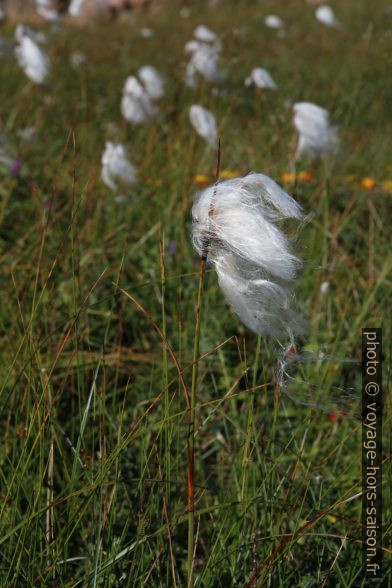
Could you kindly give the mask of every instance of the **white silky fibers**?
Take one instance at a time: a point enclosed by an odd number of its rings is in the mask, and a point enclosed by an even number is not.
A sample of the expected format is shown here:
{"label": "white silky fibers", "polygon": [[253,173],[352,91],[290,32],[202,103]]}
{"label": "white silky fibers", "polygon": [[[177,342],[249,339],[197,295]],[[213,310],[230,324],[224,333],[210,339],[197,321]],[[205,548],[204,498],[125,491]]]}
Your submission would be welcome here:
{"label": "white silky fibers", "polygon": [[156,112],[156,108],[150,96],[145,88],[135,76],[131,76],[127,78],[124,88],[121,103],[121,111],[124,118],[130,122],[137,124],[140,124],[153,117]]}
{"label": "white silky fibers", "polygon": [[15,55],[19,65],[30,80],[37,84],[43,84],[48,75],[50,70],[50,63],[46,54],[30,36],[19,24],[15,32],[15,37],[19,44],[15,49]]}
{"label": "white silky fibers", "polygon": [[336,17],[331,7],[327,5],[321,5],[316,9],[315,14],[316,19],[327,26],[338,28],[342,26],[340,22]]}
{"label": "white silky fibers", "polygon": [[283,28],[284,24],[283,20],[278,16],[271,14],[272,15],[268,15],[264,18],[264,22],[267,27],[275,29],[279,29]]}
{"label": "white silky fibers", "polygon": [[296,153],[296,159],[306,156],[313,158],[322,157],[336,152],[339,144],[338,131],[338,127],[330,125],[330,116],[327,110],[317,105],[307,102],[301,102],[293,104],[294,117],[293,122],[299,136]]}
{"label": "white silky fibers", "polygon": [[194,39],[188,42],[185,46],[185,53],[191,56],[187,65],[186,72],[186,84],[190,87],[195,87],[197,84],[197,78],[200,76],[213,83],[220,82],[225,76],[225,72],[219,68],[219,59],[222,46],[220,39],[215,33],[203,25],[199,25],[194,32]]}
{"label": "white silky fibers", "polygon": [[217,142],[217,128],[215,118],[213,114],[210,111],[199,105],[191,105],[189,112],[190,122],[198,134],[212,147],[216,146]]}
{"label": "white silky fibers", "polygon": [[106,142],[105,150],[102,156],[102,169],[101,176],[104,183],[110,188],[115,191],[118,187],[117,183],[128,184],[136,183],[136,169],[128,160],[124,146],[121,144],[115,144],[111,142]]}
{"label": "white silky fibers", "polygon": [[250,76],[245,79],[245,85],[249,86],[253,85],[259,88],[266,89],[277,90],[278,86],[277,85],[270,74],[266,69],[262,68],[254,68],[251,72]]}
{"label": "white silky fibers", "polygon": [[292,285],[301,262],[291,251],[289,239],[276,224],[290,217],[299,221],[304,217],[300,206],[269,177],[258,173],[253,173],[243,177],[224,181],[201,192],[197,197],[192,209],[193,225],[193,244],[199,255],[206,256],[217,272],[219,284],[227,300],[244,324],[254,332],[275,336],[286,335],[292,340],[295,333],[301,330],[302,322],[295,309]]}
{"label": "white silky fibers", "polygon": [[141,67],[138,71],[138,75],[140,80],[144,86],[147,93],[151,99],[155,100],[160,98],[164,95],[164,91],[165,81],[161,74],[159,73],[157,69],[150,65],[146,65]]}
{"label": "white silky fibers", "polygon": [[81,16],[84,8],[85,0],[71,0],[71,2],[68,9],[68,12],[71,16],[76,17]]}
{"label": "white silky fibers", "polygon": [[138,71],[138,78],[134,76],[129,76],[126,81],[123,92],[121,104],[121,112],[125,119],[136,124],[140,124],[156,115],[157,109],[155,102],[164,95],[165,79],[153,66],[147,65],[142,67]]}

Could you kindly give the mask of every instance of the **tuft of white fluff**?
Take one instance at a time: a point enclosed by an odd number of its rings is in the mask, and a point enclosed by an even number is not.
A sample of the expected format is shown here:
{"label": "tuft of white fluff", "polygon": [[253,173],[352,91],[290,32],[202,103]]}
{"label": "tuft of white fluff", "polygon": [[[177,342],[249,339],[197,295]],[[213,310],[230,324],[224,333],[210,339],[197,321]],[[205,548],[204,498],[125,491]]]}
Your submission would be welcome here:
{"label": "tuft of white fluff", "polygon": [[147,27],[144,27],[140,29],[140,34],[143,38],[148,39],[153,37],[154,35],[154,31],[151,29]]}
{"label": "tuft of white fluff", "polygon": [[83,10],[85,2],[85,0],[71,0],[71,2],[68,9],[68,13],[72,16],[77,17],[82,15]]}
{"label": "tuft of white fluff", "polygon": [[131,76],[127,78],[124,88],[121,103],[121,111],[124,118],[130,122],[137,124],[140,124],[153,117],[156,112],[156,108],[150,96],[143,86],[135,76]]}
{"label": "tuft of white fluff", "polygon": [[191,105],[189,112],[190,121],[195,130],[207,143],[213,147],[217,145],[217,127],[214,115],[208,110],[199,105]]}
{"label": "tuft of white fluff", "polygon": [[142,66],[138,71],[138,76],[140,80],[144,86],[147,93],[153,100],[161,98],[164,94],[164,89],[165,83],[164,79],[157,69],[150,65]]}
{"label": "tuft of white fluff", "polygon": [[225,76],[225,72],[219,68],[219,59],[222,46],[220,39],[215,33],[203,25],[199,25],[194,32],[194,39],[185,44],[185,53],[191,56],[187,65],[186,72],[186,84],[190,87],[195,87],[197,83],[197,77],[200,76],[213,83],[221,81]]}
{"label": "tuft of white fluff", "polygon": [[283,20],[279,17],[275,15],[267,15],[264,19],[264,24],[270,28],[276,29],[280,29],[283,28],[284,24]]}
{"label": "tuft of white fluff", "polygon": [[336,17],[332,9],[327,5],[321,5],[316,9],[315,14],[316,19],[320,22],[328,26],[333,27],[339,28],[342,26],[340,22]]}
{"label": "tuft of white fluff", "polygon": [[205,43],[212,43],[216,45],[220,46],[220,42],[219,38],[216,33],[215,33],[210,29],[204,25],[198,25],[194,31],[194,38],[198,41]]}
{"label": "tuft of white fluff", "polygon": [[142,123],[156,115],[157,109],[154,101],[162,97],[164,93],[165,80],[157,70],[153,66],[148,65],[141,67],[138,71],[139,78],[132,76],[128,77],[125,83],[121,104],[121,111],[124,117],[129,121],[138,124]]}
{"label": "tuft of white fluff", "polygon": [[38,84],[43,84],[48,75],[50,70],[50,63],[46,54],[30,36],[23,26],[18,26],[15,32],[15,37],[19,44],[15,49],[15,55],[19,65],[30,80]]}
{"label": "tuft of white fluff", "polygon": [[326,296],[330,288],[330,285],[329,281],[325,281],[321,283],[320,288],[320,293],[322,296]]}
{"label": "tuft of white fluff", "polygon": [[27,36],[31,39],[36,43],[40,43],[43,44],[47,42],[47,39],[44,33],[35,31],[27,26],[22,24],[18,24],[15,29],[14,35],[16,42],[20,44],[25,36]]}
{"label": "tuft of white fluff", "polygon": [[197,80],[197,76],[203,77],[210,82],[218,82],[222,80],[224,76],[224,72],[219,69],[219,55],[220,49],[214,45],[211,46],[197,41],[191,41],[185,45],[185,51],[190,54],[190,59],[187,65],[186,72],[186,84],[190,87],[195,87]]}
{"label": "tuft of white fluff", "polygon": [[254,68],[251,72],[250,76],[245,79],[245,85],[249,86],[253,85],[259,88],[277,90],[278,86],[277,85],[267,70],[262,68]]}
{"label": "tuft of white fluff", "polygon": [[129,161],[126,154],[125,147],[121,144],[117,144],[110,142],[106,142],[105,149],[101,159],[102,167],[101,177],[104,183],[110,188],[115,191],[118,187],[118,183],[130,184],[135,183],[137,174],[136,169]]}
{"label": "tuft of white fluff", "polygon": [[296,155],[296,159],[306,156],[313,158],[321,157],[336,152],[339,144],[338,131],[338,127],[330,125],[330,119],[329,112],[325,109],[319,106],[309,102],[300,102],[293,105],[294,115],[294,125],[299,134]]}
{"label": "tuft of white fluff", "polygon": [[55,22],[59,20],[59,15],[53,6],[52,0],[35,0],[36,7],[36,11],[41,17],[50,22]]}
{"label": "tuft of white fluff", "polygon": [[300,206],[269,177],[259,173],[253,173],[244,177],[223,181],[203,191],[197,196],[192,209],[194,247],[201,256],[206,256],[217,272],[219,284],[227,300],[244,324],[254,332],[277,336],[284,334],[292,338],[302,327],[302,321],[296,312],[292,285],[301,262],[291,251],[289,239],[276,224],[291,217],[299,221],[304,217]]}

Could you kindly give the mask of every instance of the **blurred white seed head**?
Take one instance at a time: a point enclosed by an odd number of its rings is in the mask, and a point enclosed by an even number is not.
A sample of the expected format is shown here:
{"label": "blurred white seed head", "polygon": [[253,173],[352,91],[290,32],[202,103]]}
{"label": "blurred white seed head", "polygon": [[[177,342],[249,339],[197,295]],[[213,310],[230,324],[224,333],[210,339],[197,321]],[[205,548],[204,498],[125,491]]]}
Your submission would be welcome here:
{"label": "blurred white seed head", "polygon": [[124,118],[130,122],[137,124],[140,124],[153,117],[156,112],[156,108],[150,96],[144,87],[134,75],[127,78],[124,88],[121,103],[121,111]]}
{"label": "blurred white seed head", "polygon": [[51,0],[36,0],[36,10],[37,14],[49,22],[56,22],[60,19],[59,14],[52,4]]}
{"label": "blurred white seed head", "polygon": [[204,25],[198,25],[194,31],[194,38],[198,41],[205,43],[209,43],[220,46],[221,44],[219,38],[216,33],[215,33],[210,29]]}
{"label": "blurred white seed head", "polygon": [[85,2],[85,0],[71,0],[71,3],[69,4],[68,13],[72,16],[77,17],[82,15]]}
{"label": "blurred white seed head", "polygon": [[19,25],[18,26],[15,31],[15,37],[18,42],[19,43],[15,49],[15,55],[18,63],[28,78],[35,83],[40,84],[44,83],[50,71],[50,63],[46,54],[31,37],[23,26]]}
{"label": "blurred white seed head", "polygon": [[330,287],[330,283],[327,281],[325,281],[321,283],[320,288],[320,293],[322,296],[326,296],[328,292]]}
{"label": "blurred white seed head", "polygon": [[217,143],[217,127],[214,115],[208,110],[199,105],[191,105],[189,112],[190,121],[195,130],[210,146],[215,147]]}
{"label": "blurred white seed head", "polygon": [[336,17],[332,9],[327,5],[321,5],[316,9],[315,14],[316,19],[320,22],[328,26],[333,27],[340,28],[343,26],[340,22]]}
{"label": "blurred white seed head", "polygon": [[217,35],[212,31],[203,25],[199,25],[194,32],[194,39],[185,44],[185,53],[191,56],[187,65],[185,82],[190,87],[196,87],[198,75],[210,82],[220,82],[225,76],[225,72],[219,68],[219,62],[220,52],[222,47],[221,42]]}
{"label": "blurred white seed head", "polygon": [[50,22],[55,22],[59,20],[59,15],[57,11],[54,6],[53,0],[35,0],[36,11],[41,17]]}
{"label": "blurred white seed head", "polygon": [[264,20],[265,25],[270,28],[276,29],[280,29],[283,28],[284,24],[283,20],[279,17],[275,15],[267,15]]}
{"label": "blurred white seed head", "polygon": [[14,35],[16,43],[21,43],[26,36],[33,40],[36,44],[37,43],[43,44],[47,42],[47,38],[44,33],[39,31],[35,31],[27,26],[22,24],[18,24],[15,29]]}
{"label": "blurred white seed head", "polygon": [[251,72],[250,76],[245,79],[245,85],[248,86],[254,85],[258,88],[277,90],[278,86],[277,85],[267,70],[262,68],[254,68]]}
{"label": "blurred white seed head", "polygon": [[121,104],[121,111],[123,115],[127,120],[136,124],[140,124],[153,117],[158,110],[154,102],[163,96],[165,83],[163,76],[153,66],[147,65],[142,67],[138,71],[138,78],[134,76],[129,76],[125,83]]}
{"label": "blurred white seed head", "polygon": [[147,65],[142,67],[138,71],[138,76],[144,86],[145,89],[150,98],[154,100],[161,98],[164,94],[164,90],[165,82],[163,76],[153,66]]}
{"label": "blurred white seed head", "polygon": [[225,181],[200,192],[192,208],[193,224],[193,245],[201,256],[208,256],[209,262],[213,264],[217,272],[219,284],[227,300],[244,324],[254,332],[277,336],[284,334],[291,338],[302,328],[302,322],[295,309],[292,287],[300,262],[291,250],[289,239],[276,224],[290,217],[299,221],[303,218],[301,207],[270,178],[262,174],[250,174],[244,177]]}
{"label": "blurred white seed head", "polygon": [[296,155],[296,159],[306,156],[313,158],[322,157],[327,155],[336,153],[339,144],[338,127],[330,125],[330,117],[327,110],[310,102],[300,102],[293,105],[294,117],[294,125],[299,134]]}
{"label": "blurred white seed head", "polygon": [[110,188],[115,191],[117,190],[119,184],[130,184],[135,183],[137,174],[136,169],[128,160],[124,146],[121,144],[117,144],[110,142],[106,142],[105,149],[101,159],[102,167],[101,177],[104,183]]}
{"label": "blurred white seed head", "polygon": [[151,38],[154,36],[154,31],[151,29],[147,27],[143,27],[140,31],[141,36],[146,39]]}

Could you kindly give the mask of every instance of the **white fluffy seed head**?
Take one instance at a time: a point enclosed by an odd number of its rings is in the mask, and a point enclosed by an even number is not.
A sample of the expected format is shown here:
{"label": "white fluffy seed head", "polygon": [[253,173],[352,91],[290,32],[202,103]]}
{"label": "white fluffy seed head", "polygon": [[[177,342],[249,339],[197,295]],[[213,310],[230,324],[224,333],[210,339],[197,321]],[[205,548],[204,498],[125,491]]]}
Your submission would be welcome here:
{"label": "white fluffy seed head", "polygon": [[303,216],[300,206],[270,178],[262,174],[250,174],[244,177],[222,182],[201,192],[196,199],[192,209],[193,223],[193,243],[200,256],[206,255],[217,271],[220,286],[226,298],[245,325],[257,333],[276,335],[284,333],[291,337],[300,329],[301,320],[295,311],[291,286],[300,263],[298,259],[291,251],[289,239],[277,225],[279,221],[289,218],[301,220]]}
{"label": "white fluffy seed head", "polygon": [[277,85],[267,70],[262,68],[254,68],[251,72],[250,76],[246,78],[245,83],[246,87],[247,86],[253,85],[259,88],[266,89],[277,90],[278,86]]}
{"label": "white fluffy seed head", "polygon": [[330,118],[327,110],[317,105],[307,102],[300,102],[293,105],[294,117],[293,121],[295,127],[299,134],[296,156],[298,158],[305,156],[313,158],[326,156],[325,155],[336,153],[339,144],[338,131],[338,127],[330,124]]}
{"label": "white fluffy seed head", "polygon": [[77,17],[82,15],[83,10],[85,2],[85,0],[71,0],[71,3],[69,4],[68,13],[72,16]]}
{"label": "white fluffy seed head", "polygon": [[147,93],[151,99],[155,100],[161,98],[164,94],[164,89],[165,83],[164,79],[157,69],[149,65],[141,67],[138,71],[138,75]]}
{"label": "white fluffy seed head", "polygon": [[15,49],[15,55],[19,65],[30,80],[37,84],[41,84],[44,83],[50,71],[50,63],[46,54],[30,36],[25,32],[24,28],[18,26],[15,32],[15,36],[19,43],[19,44]]}
{"label": "white fluffy seed head", "polygon": [[190,87],[195,87],[197,83],[197,77],[200,76],[213,83],[219,82],[225,77],[226,73],[219,68],[219,57],[222,46],[220,39],[215,33],[203,25],[199,25],[194,32],[194,39],[185,44],[185,53],[191,56],[187,65],[186,72],[186,84]]}
{"label": "white fluffy seed head", "polygon": [[204,25],[198,25],[194,31],[194,38],[198,41],[200,41],[204,43],[219,43],[219,39],[217,35],[210,29]]}
{"label": "white fluffy seed head", "polygon": [[113,190],[117,190],[118,186],[117,183],[131,184],[136,182],[136,168],[128,161],[125,148],[122,144],[115,144],[111,142],[106,142],[105,149],[101,159],[102,167],[102,171],[101,176],[104,183]]}
{"label": "white fluffy seed head", "polygon": [[189,112],[190,121],[196,132],[212,147],[216,146],[217,142],[217,128],[214,115],[208,110],[199,105],[191,105]]}
{"label": "white fluffy seed head", "polygon": [[283,28],[284,24],[283,20],[278,16],[274,15],[267,15],[264,19],[264,24],[270,28],[277,29],[279,29]]}
{"label": "white fluffy seed head", "polygon": [[52,0],[35,0],[36,11],[41,17],[50,22],[55,22],[59,20],[59,15],[56,9]]}
{"label": "white fluffy seed head", "polygon": [[137,124],[140,124],[153,117],[156,112],[156,108],[150,96],[145,88],[135,76],[129,76],[125,83],[121,104],[121,111],[124,118],[130,122]]}
{"label": "white fluffy seed head", "polygon": [[197,76],[203,77],[208,81],[213,83],[221,81],[225,74],[219,67],[219,50],[217,47],[208,45],[204,43],[200,43],[196,41],[192,41],[186,45],[186,52],[190,54],[190,60],[187,65],[186,74],[186,82],[189,87],[195,87],[197,80]]}
{"label": "white fluffy seed head", "polygon": [[342,26],[340,22],[336,17],[331,7],[327,5],[321,5],[316,9],[315,14],[316,19],[320,22],[328,26],[333,27],[339,28]]}

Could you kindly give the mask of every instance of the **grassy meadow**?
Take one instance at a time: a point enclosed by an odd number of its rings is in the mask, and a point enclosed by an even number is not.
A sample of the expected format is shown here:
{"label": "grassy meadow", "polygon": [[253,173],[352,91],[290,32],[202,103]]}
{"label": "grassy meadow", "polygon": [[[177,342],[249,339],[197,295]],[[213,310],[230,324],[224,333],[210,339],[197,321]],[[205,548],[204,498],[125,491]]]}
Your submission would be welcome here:
{"label": "grassy meadow", "polygon": [[[59,29],[37,20],[30,25],[46,33],[51,73],[45,85],[32,84],[10,56],[0,57],[0,128],[12,158],[22,163],[17,174],[0,162],[1,353],[0,538],[0,587],[187,586],[187,452],[188,418],[180,374],[190,390],[200,261],[191,244],[191,205],[198,190],[214,182],[217,155],[191,128],[188,112],[191,104],[201,104],[216,115],[221,143],[221,178],[261,171],[281,183],[309,215],[295,246],[304,263],[296,285],[299,310],[308,318],[308,333],[296,343],[300,351],[320,351],[331,359],[293,364],[285,391],[277,384],[282,348],[276,340],[255,335],[243,326],[225,301],[212,268],[206,271],[202,306],[195,437],[195,521],[194,584],[201,587],[358,587],[361,582],[361,327],[383,326],[385,398],[384,447],[384,586],[391,586],[391,511],[390,416],[387,393],[390,352],[392,149],[392,20],[386,1],[335,1],[334,9],[345,28],[331,29],[314,20],[314,7],[304,2],[230,0],[217,6],[193,1],[188,15],[174,6],[151,12],[135,11],[128,20],[97,19],[85,27],[65,23]],[[308,100],[326,108],[340,128],[341,146],[338,156],[326,163],[293,162],[294,134],[291,103]],[[154,65],[168,81],[156,118],[135,127],[121,117],[120,103],[124,80],[146,64]],[[209,26],[222,40],[222,63],[228,78],[216,88],[202,79],[194,90],[183,84],[187,59],[183,49],[198,24]],[[138,172],[138,183],[113,192],[101,181],[101,156],[107,140],[123,143]],[[244,80],[257,65],[268,69],[279,87],[277,92],[245,87]],[[285,19],[285,37],[266,27],[263,20],[271,12]],[[82,52],[87,60],[76,69],[69,61],[73,52]],[[0,35],[13,41],[14,22],[2,25]],[[154,31],[148,39],[139,33],[144,26]],[[171,359],[169,344],[179,362],[178,370]],[[329,292],[319,290],[328,281]]]}

